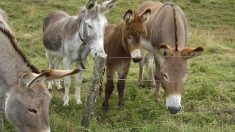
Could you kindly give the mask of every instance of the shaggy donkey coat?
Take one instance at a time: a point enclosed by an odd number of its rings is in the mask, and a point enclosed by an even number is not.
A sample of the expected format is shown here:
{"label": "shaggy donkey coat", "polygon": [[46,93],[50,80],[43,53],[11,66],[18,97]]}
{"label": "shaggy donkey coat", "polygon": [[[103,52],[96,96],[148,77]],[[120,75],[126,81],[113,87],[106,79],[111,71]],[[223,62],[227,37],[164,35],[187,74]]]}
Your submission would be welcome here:
{"label": "shaggy donkey coat", "polygon": [[151,13],[150,9],[146,9],[143,13],[137,13],[136,11],[128,10],[124,15],[123,20],[124,18],[124,23],[122,23],[118,25],[109,25],[106,27],[105,36],[105,42],[104,44],[105,50],[108,56],[108,59],[106,65],[106,72],[107,82],[105,88],[105,98],[103,103],[103,107],[104,109],[108,109],[109,103],[108,105],[108,101],[112,92],[114,87],[113,80],[113,78],[116,71],[118,74],[119,79],[117,85],[118,92],[119,96],[119,100],[118,105],[122,107],[123,105],[124,107],[124,97],[125,79],[128,73],[130,65],[131,59],[135,62],[139,62],[142,58],[141,54],[140,53],[140,46],[141,38],[145,36],[147,32],[146,33],[146,28],[144,24],[148,19],[148,18]]}

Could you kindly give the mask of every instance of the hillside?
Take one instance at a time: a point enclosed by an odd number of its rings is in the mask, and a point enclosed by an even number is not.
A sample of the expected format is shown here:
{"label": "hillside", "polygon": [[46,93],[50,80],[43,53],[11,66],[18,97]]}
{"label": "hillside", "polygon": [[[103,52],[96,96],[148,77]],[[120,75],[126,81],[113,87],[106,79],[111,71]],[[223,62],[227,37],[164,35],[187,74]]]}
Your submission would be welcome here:
{"label": "hillside", "polygon": [[[190,60],[190,74],[187,81],[182,99],[183,110],[179,114],[171,115],[167,110],[165,106],[165,97],[162,89],[161,100],[160,104],[154,101],[154,89],[150,90],[136,87],[138,69],[138,65],[133,62],[126,82],[125,97],[125,108],[121,110],[116,107],[117,103],[117,91],[115,88],[110,101],[110,110],[106,112],[101,111],[101,106],[103,99],[103,95],[98,100],[96,106],[95,114],[88,131],[97,132],[122,132],[144,132],[167,131],[187,131],[207,131],[211,131],[215,132],[226,131],[228,132],[235,131],[235,0],[171,0],[179,5],[184,10],[190,26],[190,32],[189,43],[190,47],[203,46],[205,51],[200,57]],[[0,8],[4,9],[8,14],[9,18],[9,23],[16,35],[19,47],[20,47],[32,63],[41,69],[47,69],[47,63],[44,49],[42,43],[42,20],[51,10],[63,10],[72,15],[77,14],[81,6],[85,5],[85,0],[0,0]],[[80,125],[83,112],[88,82],[92,68],[92,60],[90,57],[87,69],[84,73],[84,82],[82,85],[82,98],[83,104],[79,106],[75,105],[74,94],[74,87],[70,91],[70,105],[66,107],[62,107],[63,101],[62,102],[63,94],[56,91],[52,91],[53,98],[51,102],[50,111],[50,124],[52,132],[75,132],[83,130]],[[134,9],[145,0],[119,0],[117,6],[107,14],[109,23],[117,23],[122,20],[123,13],[129,9]],[[5,119],[5,132],[11,132],[16,131]],[[161,0],[163,3],[167,0]]]}

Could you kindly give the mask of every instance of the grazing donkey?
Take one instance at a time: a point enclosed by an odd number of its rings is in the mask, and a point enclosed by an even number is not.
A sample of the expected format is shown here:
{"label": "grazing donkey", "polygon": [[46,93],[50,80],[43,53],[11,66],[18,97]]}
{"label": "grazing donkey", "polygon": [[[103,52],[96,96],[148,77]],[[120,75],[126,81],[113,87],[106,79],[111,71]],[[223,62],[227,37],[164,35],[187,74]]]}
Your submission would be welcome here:
{"label": "grazing donkey", "polygon": [[[156,86],[153,71],[154,56],[153,55],[151,52],[148,52],[148,49],[144,49],[145,47],[143,46],[141,50],[141,53],[143,57],[140,63],[139,64],[139,77],[137,83],[137,85],[140,87],[144,87],[146,83],[148,88],[155,88]],[[150,10],[151,8],[151,12],[156,12],[163,4],[159,2],[145,1],[143,5],[138,7],[137,11],[141,13],[146,10],[146,5]],[[146,66],[146,69],[147,81],[144,85],[144,77],[143,73],[144,71],[144,66]],[[150,33],[146,33],[148,34],[141,40],[149,40],[150,38]],[[148,23],[146,23],[146,26],[150,26],[150,24]],[[141,43],[145,43],[144,41]],[[149,18],[152,19],[152,17]]]}
{"label": "grazing donkey", "polygon": [[18,48],[16,44],[15,37],[12,32],[7,23],[7,15],[4,11],[0,9],[0,72],[0,131],[2,132],[4,127],[3,126],[4,106],[5,110],[6,117],[10,123],[16,127],[18,131],[23,132],[50,132],[49,121],[49,105],[51,98],[51,96],[43,80],[50,80],[57,79],[76,73],[80,70],[70,70],[66,71],[52,70],[48,70],[40,72],[32,65],[28,61],[26,58]]}
{"label": "grazing donkey", "polygon": [[108,109],[109,104],[108,103],[109,98],[112,93],[114,86],[113,81],[114,73],[118,71],[119,78],[119,82],[118,80],[117,86],[119,97],[119,101],[118,106],[122,107],[123,105],[124,107],[124,96],[125,80],[128,73],[131,60],[131,57],[134,62],[138,62],[141,61],[142,57],[140,51],[141,45],[140,47],[141,38],[145,36],[147,32],[144,23],[147,22],[148,18],[151,13],[150,9],[146,9],[142,14],[135,12],[137,11],[128,10],[123,17],[124,21],[125,22],[118,25],[109,25],[106,27],[105,36],[105,42],[104,44],[105,50],[107,54],[108,59],[106,63],[106,71],[107,81],[105,89],[105,99],[102,105],[104,109]]}
{"label": "grazing donkey", "polygon": [[[87,57],[90,51],[94,60],[97,55],[105,54],[103,46],[103,42],[105,27],[107,23],[106,16],[105,18],[105,13],[110,9],[116,4],[117,0],[106,1],[98,5],[95,0],[89,0],[86,5],[86,8],[82,10],[78,16],[70,16],[66,13],[62,11],[55,11],[51,13],[44,19],[43,30],[44,33],[43,38],[44,47],[46,48],[46,53],[49,63],[49,68],[59,68],[60,63],[62,59],[65,70],[70,68],[71,63],[75,62],[79,68],[80,67],[85,68],[83,64]],[[76,104],[81,104],[80,92],[82,80],[82,70],[77,76],[76,81],[77,81],[75,93]],[[65,87],[64,103],[63,106],[68,105],[69,101],[69,89],[71,85],[71,77],[66,77],[64,81]],[[60,89],[62,88],[58,80],[56,83],[57,88]],[[52,88],[52,84],[49,82],[49,88]]]}
{"label": "grazing donkey", "polygon": [[[155,60],[155,69],[156,89],[156,98],[158,102],[160,99],[160,85],[161,83],[166,95],[166,106],[170,113],[174,114],[180,111],[181,107],[181,95],[183,91],[185,82],[188,74],[189,67],[188,63],[188,59],[195,57],[199,55],[203,52],[203,47],[191,48],[187,48],[188,34],[188,27],[186,19],[184,13],[180,7],[172,3],[167,3],[163,4],[160,8],[156,8],[157,4],[151,1],[149,1],[142,4],[139,8],[143,9],[147,9],[151,8],[153,12],[147,24],[147,29],[149,38],[145,38],[142,42],[144,47],[154,54]],[[152,4],[145,4],[149,2]]]}
{"label": "grazing donkey", "polygon": [[[154,88],[156,87],[153,71],[154,56],[149,52],[144,50],[145,49],[141,49],[141,55],[143,56],[141,62],[139,62],[139,75],[137,83],[138,87],[145,87],[145,85],[146,84],[149,89]],[[146,66],[146,71],[147,79],[146,83],[143,82],[145,81],[144,78],[144,66]]]}

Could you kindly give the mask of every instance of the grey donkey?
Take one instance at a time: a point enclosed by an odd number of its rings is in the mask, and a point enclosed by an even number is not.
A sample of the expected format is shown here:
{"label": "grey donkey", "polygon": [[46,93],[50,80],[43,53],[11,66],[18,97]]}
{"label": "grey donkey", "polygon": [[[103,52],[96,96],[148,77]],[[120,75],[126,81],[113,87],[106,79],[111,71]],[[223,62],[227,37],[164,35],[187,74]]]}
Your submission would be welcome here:
{"label": "grey donkey", "polygon": [[18,49],[15,38],[14,34],[7,24],[7,16],[6,12],[0,9],[0,72],[0,132],[4,131],[3,121],[4,111],[8,121],[15,126],[18,131],[23,132],[50,132],[49,119],[49,105],[51,98],[51,96],[46,85],[44,81],[47,80],[52,80],[61,78],[65,76],[77,73],[80,69],[70,70],[48,70],[40,71],[32,65],[31,65],[22,52]]}
{"label": "grey donkey", "polygon": [[[117,2],[117,0],[106,1],[101,3],[102,4],[97,4],[96,0],[89,0],[86,4],[86,8],[82,9],[79,15],[75,16],[69,16],[66,12],[60,11],[54,11],[47,16],[44,20],[43,29],[43,43],[46,50],[46,54],[49,64],[49,68],[59,68],[62,60],[64,69],[70,69],[71,63],[76,63],[78,68],[85,68],[84,63],[90,51],[94,60],[98,56],[106,56],[103,45],[104,41],[104,31],[107,24],[105,13],[114,6]],[[82,71],[77,74],[76,81],[75,99],[77,104],[82,104],[81,99],[80,93],[82,80]],[[63,106],[68,105],[69,101],[69,89],[71,85],[71,77],[65,77],[64,82],[65,90],[64,99],[63,97],[64,102]],[[55,83],[58,90],[63,88],[62,87],[59,81],[53,83]],[[49,82],[48,86],[51,90],[53,82]]]}

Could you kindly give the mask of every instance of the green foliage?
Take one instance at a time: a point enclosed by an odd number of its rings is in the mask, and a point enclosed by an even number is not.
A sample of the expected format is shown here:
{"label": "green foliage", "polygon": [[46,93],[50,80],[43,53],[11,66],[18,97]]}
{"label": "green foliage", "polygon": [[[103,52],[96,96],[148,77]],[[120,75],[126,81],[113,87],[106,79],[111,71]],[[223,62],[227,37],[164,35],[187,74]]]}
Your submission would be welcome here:
{"label": "green foliage", "polygon": [[[183,109],[181,113],[171,116],[165,107],[165,98],[162,90],[162,96],[160,104],[154,101],[154,90],[140,89],[136,86],[138,68],[138,64],[132,64],[126,84],[125,95],[125,108],[120,110],[116,107],[118,98],[116,89],[114,91],[110,101],[110,110],[106,112],[101,110],[101,106],[103,99],[103,95],[99,97],[96,104],[95,115],[88,130],[93,132],[108,131],[152,132],[159,131],[216,131],[235,131],[235,74],[235,12],[235,0],[168,0],[176,3],[181,6],[185,13],[190,27],[190,34],[189,43],[190,47],[203,46],[206,50],[200,57],[190,60],[190,74],[185,87],[184,94],[182,99]],[[15,33],[20,47],[33,64],[42,69],[47,69],[47,63],[42,42],[42,22],[44,17],[52,10],[63,10],[74,15],[78,13],[80,7],[84,5],[85,0],[61,0],[57,1],[53,0],[0,0],[0,7],[8,12],[9,18],[9,23]],[[62,103],[63,94],[56,91],[52,92],[53,97],[50,108],[50,124],[53,132],[73,132],[86,130],[80,126],[84,105],[75,106],[74,93],[74,84],[71,90],[71,99],[69,107],[62,107]],[[128,9],[134,9],[145,0],[118,0],[118,5],[107,14],[109,23],[118,23],[122,21],[123,13]],[[90,75],[92,68],[92,59],[89,57],[88,68],[84,73],[84,79],[89,80]],[[82,85],[82,101],[85,102],[86,92],[88,88],[88,83],[86,80]],[[14,131],[14,127],[4,120],[5,126],[5,131],[9,132]],[[163,3],[167,0],[161,0]]]}

